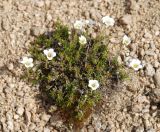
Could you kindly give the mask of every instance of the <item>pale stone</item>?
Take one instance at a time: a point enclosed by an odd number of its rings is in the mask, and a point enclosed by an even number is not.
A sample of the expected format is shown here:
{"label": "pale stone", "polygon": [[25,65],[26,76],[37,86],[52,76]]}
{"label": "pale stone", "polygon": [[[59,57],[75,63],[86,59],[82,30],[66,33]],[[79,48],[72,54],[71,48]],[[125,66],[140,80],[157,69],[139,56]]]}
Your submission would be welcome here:
{"label": "pale stone", "polygon": [[43,114],[41,117],[41,119],[47,122],[48,122],[51,116],[52,115]]}
{"label": "pale stone", "polygon": [[35,4],[37,5],[35,6],[42,7],[44,6],[44,1],[38,0],[37,0]]}
{"label": "pale stone", "polygon": [[17,114],[19,114],[21,116],[24,112],[24,108],[23,107],[19,107],[17,110]]}
{"label": "pale stone", "polygon": [[52,18],[51,14],[47,14],[47,20],[50,21],[52,20]]}
{"label": "pale stone", "polygon": [[25,113],[25,115],[26,123],[29,124],[31,120],[31,113],[30,112],[26,110]]}
{"label": "pale stone", "polygon": [[158,69],[155,74],[154,77],[155,83],[159,88],[160,86],[160,69]]}
{"label": "pale stone", "polygon": [[10,120],[7,122],[8,128],[9,130],[13,131],[14,127],[13,122],[14,121]]}
{"label": "pale stone", "polygon": [[122,23],[128,25],[132,25],[132,16],[127,14],[128,15],[124,15],[121,19]]}
{"label": "pale stone", "polygon": [[147,64],[146,66],[146,70],[145,71],[146,75],[151,76],[151,77],[155,74],[155,70],[151,64]]}
{"label": "pale stone", "polygon": [[48,129],[50,128],[44,128],[44,132],[52,132]]}

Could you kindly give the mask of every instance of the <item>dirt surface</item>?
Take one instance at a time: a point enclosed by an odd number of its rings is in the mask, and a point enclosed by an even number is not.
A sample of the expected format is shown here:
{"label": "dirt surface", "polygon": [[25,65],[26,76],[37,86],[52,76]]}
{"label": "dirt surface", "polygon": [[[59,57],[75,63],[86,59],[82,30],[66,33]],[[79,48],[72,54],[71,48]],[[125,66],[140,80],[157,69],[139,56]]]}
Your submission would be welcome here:
{"label": "dirt surface", "polygon": [[122,88],[116,90],[104,99],[104,104],[100,107],[103,109],[99,112],[95,112],[86,124],[81,131],[86,132],[160,132],[160,0],[47,0],[43,1],[37,0],[0,0],[0,101],[0,131],[5,132],[49,132],[68,131],[62,120],[55,114],[51,115],[47,113],[44,107],[44,102],[39,97],[40,95],[38,87],[33,87],[21,80],[20,76],[22,73],[22,67],[19,63],[20,57],[27,55],[27,48],[37,35],[50,30],[53,22],[59,18],[61,20],[66,24],[73,26],[74,21],[81,19],[91,19],[100,22],[103,16],[108,15],[114,18],[116,22],[114,27],[105,30],[110,37],[110,51],[114,52],[121,42],[124,34],[130,36],[132,40],[132,44],[121,52],[122,61],[128,56],[138,58],[145,63],[145,68],[136,73],[132,70],[128,70],[131,73],[129,81],[125,81]]}

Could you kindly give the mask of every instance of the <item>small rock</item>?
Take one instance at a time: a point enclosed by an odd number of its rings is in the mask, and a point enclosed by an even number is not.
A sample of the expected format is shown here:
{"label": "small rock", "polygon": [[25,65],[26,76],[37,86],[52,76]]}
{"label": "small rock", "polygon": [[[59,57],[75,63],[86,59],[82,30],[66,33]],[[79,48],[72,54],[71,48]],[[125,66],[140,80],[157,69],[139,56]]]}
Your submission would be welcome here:
{"label": "small rock", "polygon": [[137,45],[135,44],[134,44],[130,45],[130,46],[132,50],[132,51],[136,52],[137,50]]}
{"label": "small rock", "polygon": [[39,27],[32,27],[30,33],[32,34],[30,35],[37,36],[43,33],[44,31],[44,29]]}
{"label": "small rock", "polygon": [[157,89],[153,89],[155,90],[153,91],[157,98],[160,100],[160,89],[159,88],[155,88]]}
{"label": "small rock", "polygon": [[151,76],[151,77],[155,74],[155,70],[151,64],[147,64],[146,67],[145,71],[146,75]]}
{"label": "small rock", "polygon": [[57,121],[56,123],[56,127],[59,128],[62,126],[63,122],[61,121]]}
{"label": "small rock", "polygon": [[154,67],[157,68],[158,68],[160,63],[157,61],[154,62]]}
{"label": "small rock", "polygon": [[14,88],[15,86],[15,84],[11,83],[8,84],[10,88]]}
{"label": "small rock", "polygon": [[159,88],[155,88],[154,90],[153,88],[150,98],[151,96],[151,100],[155,103],[158,103],[160,99],[160,89]]}
{"label": "small rock", "polygon": [[145,103],[149,103],[148,98],[147,100],[146,96],[139,96],[137,99],[138,103],[142,103],[140,104]]}
{"label": "small rock", "polygon": [[148,32],[146,30],[144,37],[147,38],[151,39],[152,37],[152,35]]}
{"label": "small rock", "polygon": [[132,51],[131,53],[130,51],[130,56],[137,58],[136,57],[135,55],[136,55],[134,51]]}
{"label": "small rock", "polygon": [[120,41],[119,40],[115,38],[111,38],[110,41],[111,43],[116,44],[120,43]]}
{"label": "small rock", "polygon": [[124,15],[120,20],[122,23],[128,25],[132,25],[132,16],[130,15]]}
{"label": "small rock", "polygon": [[101,122],[99,120],[97,123],[96,121],[95,128],[96,129],[100,129],[101,127]]}
{"label": "small rock", "polygon": [[140,54],[142,57],[146,54],[145,53],[144,49],[142,49],[140,50]]}
{"label": "small rock", "polygon": [[158,69],[155,74],[154,77],[155,84],[159,87],[160,87],[160,69]]}
{"label": "small rock", "polygon": [[[11,2],[7,1],[2,1],[1,4],[1,6],[5,12],[10,12],[12,8],[13,4],[12,6]],[[3,3],[3,4],[2,5],[2,3]]]}
{"label": "small rock", "polygon": [[94,128],[92,126],[88,126],[88,128],[87,132],[94,132]]}
{"label": "small rock", "polygon": [[122,64],[123,62],[121,56],[118,56],[117,60],[119,64]]}
{"label": "small rock", "polygon": [[15,123],[14,126],[14,131],[19,132],[20,132],[20,124],[19,123]]}
{"label": "small rock", "polygon": [[49,110],[50,113],[51,111],[51,113],[56,111],[57,110],[57,106],[53,105],[52,105]]}
{"label": "small rock", "polygon": [[40,1],[42,0],[38,1],[40,0],[36,1],[35,5],[38,7],[43,7],[44,5],[44,1]]}
{"label": "small rock", "polygon": [[33,123],[29,125],[29,130],[31,131],[35,129],[36,127],[37,126]]}
{"label": "small rock", "polygon": [[23,97],[24,95],[24,91],[20,91],[16,93],[17,95]]}
{"label": "small rock", "polygon": [[16,120],[20,117],[16,114],[14,116],[15,121]]}
{"label": "small rock", "polygon": [[143,119],[148,120],[150,116],[149,112],[145,113],[143,113]]}
{"label": "small rock", "polygon": [[120,114],[116,117],[117,121],[121,122],[123,120],[123,116]]}
{"label": "small rock", "polygon": [[157,37],[160,33],[159,31],[156,31],[155,34]]}
{"label": "small rock", "polygon": [[49,128],[44,128],[44,132],[50,132]]}
{"label": "small rock", "polygon": [[14,125],[13,126],[13,121],[9,120],[7,123],[8,127],[9,130],[13,131]]}
{"label": "small rock", "polygon": [[24,108],[23,107],[19,107],[17,110],[17,114],[19,114],[21,116],[24,112]]}
{"label": "small rock", "polygon": [[146,44],[142,47],[144,47],[144,50],[148,50],[150,46],[149,44]]}
{"label": "small rock", "polygon": [[14,66],[13,67],[13,63],[11,63],[8,65],[7,66],[9,70],[13,70]]}
{"label": "small rock", "polygon": [[35,131],[37,132],[43,132],[43,125],[41,126],[42,125],[38,126],[35,128]]}
{"label": "small rock", "polygon": [[8,30],[10,29],[10,25],[8,19],[4,19],[2,22],[2,28],[7,31]]}
{"label": "small rock", "polygon": [[156,46],[154,42],[152,41],[151,40],[150,46],[153,51],[157,50],[156,49]]}
{"label": "small rock", "polygon": [[94,121],[97,121],[99,119],[98,115],[94,114],[93,113],[93,117],[92,115]]}
{"label": "small rock", "polygon": [[26,123],[29,124],[31,120],[31,113],[30,112],[26,110],[25,113],[25,115]]}
{"label": "small rock", "polygon": [[152,117],[155,117],[157,115],[157,111],[152,113]]}
{"label": "small rock", "polygon": [[156,132],[155,129],[151,128],[149,128],[145,131],[148,132]]}
{"label": "small rock", "polygon": [[20,11],[24,11],[26,8],[27,7],[20,4],[18,6],[18,10]]}
{"label": "small rock", "polygon": [[141,104],[136,104],[138,105],[134,105],[132,108],[132,111],[136,113],[138,113],[142,111],[143,107]]}
{"label": "small rock", "polygon": [[47,14],[46,18],[49,22],[50,20],[51,22],[52,18],[51,14]]}
{"label": "small rock", "polygon": [[134,40],[136,39],[136,35],[133,31],[132,33],[131,31],[130,36],[132,39],[133,40]]}
{"label": "small rock", "polygon": [[143,115],[145,113],[149,113],[149,110],[150,109],[146,108],[142,110]]}
{"label": "small rock", "polygon": [[107,126],[105,125],[107,124],[102,124],[101,129],[104,130],[105,130]]}
{"label": "small rock", "polygon": [[150,56],[154,56],[155,54],[155,52],[151,50],[147,50],[146,52],[145,50],[145,54]]}
{"label": "small rock", "polygon": [[156,110],[157,108],[156,104],[155,106],[150,107],[152,108],[152,110]]}
{"label": "small rock", "polygon": [[84,126],[81,130],[81,132],[87,132],[87,128],[85,127]]}
{"label": "small rock", "polygon": [[140,88],[140,84],[138,79],[137,76],[132,76],[130,84],[128,84],[127,89],[132,92],[134,93]]}
{"label": "small rock", "polygon": [[48,7],[52,4],[50,4],[50,0],[45,0],[45,4],[47,8]]}
{"label": "small rock", "polygon": [[40,31],[38,27],[33,27],[31,30],[31,35],[36,36],[38,36],[40,33]]}
{"label": "small rock", "polygon": [[144,132],[144,128],[142,127],[137,127],[136,130],[136,132]]}
{"label": "small rock", "polygon": [[41,117],[42,120],[48,122],[51,116],[52,115],[43,114]]}

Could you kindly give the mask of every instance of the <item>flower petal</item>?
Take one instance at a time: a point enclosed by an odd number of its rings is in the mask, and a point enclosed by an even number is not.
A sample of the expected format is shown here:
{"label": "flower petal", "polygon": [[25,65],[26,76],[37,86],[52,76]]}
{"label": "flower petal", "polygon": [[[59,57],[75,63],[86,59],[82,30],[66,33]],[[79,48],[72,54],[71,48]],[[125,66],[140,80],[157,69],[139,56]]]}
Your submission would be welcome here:
{"label": "flower petal", "polygon": [[51,48],[47,51],[51,53],[55,51],[53,50],[55,49]]}
{"label": "flower petal", "polygon": [[20,63],[24,64],[25,63],[28,61],[28,57],[22,57],[22,60],[20,60]]}
{"label": "flower petal", "polygon": [[48,50],[44,50],[43,52],[47,57],[48,51]]}
{"label": "flower petal", "polygon": [[29,58],[28,60],[31,64],[33,62],[33,58]]}
{"label": "flower petal", "polygon": [[33,67],[34,65],[32,62],[29,67]]}
{"label": "flower petal", "polygon": [[54,58],[52,56],[50,57],[47,56],[48,61],[49,60],[52,60]]}
{"label": "flower petal", "polygon": [[55,57],[56,56],[56,52],[53,52],[52,55],[52,57]]}

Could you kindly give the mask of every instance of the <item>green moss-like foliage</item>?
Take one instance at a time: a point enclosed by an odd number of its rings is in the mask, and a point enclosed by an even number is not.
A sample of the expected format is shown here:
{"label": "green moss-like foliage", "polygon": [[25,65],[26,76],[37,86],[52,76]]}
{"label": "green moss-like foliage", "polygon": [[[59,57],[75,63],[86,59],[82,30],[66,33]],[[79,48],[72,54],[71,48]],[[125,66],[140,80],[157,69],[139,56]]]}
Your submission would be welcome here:
{"label": "green moss-like foliage", "polygon": [[[41,35],[32,43],[29,51],[34,60],[35,66],[29,70],[28,79],[32,80],[33,83],[38,83],[42,92],[46,95],[52,104],[57,105],[60,110],[64,112],[68,120],[73,122],[77,121],[81,122],[88,117],[91,113],[93,108],[98,102],[101,98],[101,94],[100,89],[105,86],[108,79],[116,79],[120,80],[124,78],[123,69],[118,63],[115,58],[108,57],[107,43],[105,43],[105,36],[100,35],[95,38],[92,37],[86,33],[81,32],[77,30],[73,29],[69,32],[68,27],[63,25],[64,24],[57,23],[54,28],[54,31],[46,34]],[[57,55],[50,62],[46,57],[42,51],[49,48],[53,48]],[[88,81],[91,79],[98,80],[101,88],[93,91],[88,86]],[[87,44],[82,46],[79,42],[79,35],[84,35],[87,39]]]}

